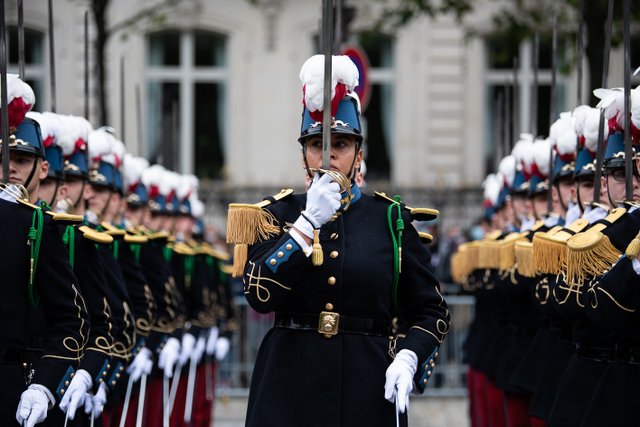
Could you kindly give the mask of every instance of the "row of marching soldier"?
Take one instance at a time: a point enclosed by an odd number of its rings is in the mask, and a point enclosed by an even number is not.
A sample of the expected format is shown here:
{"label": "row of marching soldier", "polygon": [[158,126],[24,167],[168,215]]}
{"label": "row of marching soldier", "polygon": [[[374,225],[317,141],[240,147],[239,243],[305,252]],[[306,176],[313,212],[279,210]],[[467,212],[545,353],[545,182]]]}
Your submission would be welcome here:
{"label": "row of marching soldier", "polygon": [[[463,244],[451,260],[454,279],[476,297],[476,310],[465,349],[468,365],[471,426],[637,426],[637,419],[632,416],[640,396],[635,380],[640,374],[639,294],[640,284],[640,212],[637,208],[640,195],[637,148],[640,117],[640,90],[631,91],[629,112],[625,114],[625,92],[621,89],[599,89],[593,92],[600,100],[596,108],[584,104],[563,114],[553,123],[545,140],[522,133],[511,153],[501,161],[497,172],[485,180],[485,215],[492,225],[483,239]],[[625,138],[634,144],[625,150]]]}
{"label": "row of marching soldier", "polygon": [[4,241],[0,272],[6,291],[0,303],[3,324],[0,363],[4,384],[0,392],[0,419],[9,426],[14,418],[24,426],[43,425],[211,425],[212,405],[216,362],[225,357],[238,322],[229,288],[227,254],[205,238],[204,203],[197,198],[198,180],[195,176],[178,174],[126,153],[124,144],[115,137],[113,128],[94,128],[84,117],[31,111],[36,99],[31,88],[16,76],[8,74],[9,175],[0,188],[1,233]]}

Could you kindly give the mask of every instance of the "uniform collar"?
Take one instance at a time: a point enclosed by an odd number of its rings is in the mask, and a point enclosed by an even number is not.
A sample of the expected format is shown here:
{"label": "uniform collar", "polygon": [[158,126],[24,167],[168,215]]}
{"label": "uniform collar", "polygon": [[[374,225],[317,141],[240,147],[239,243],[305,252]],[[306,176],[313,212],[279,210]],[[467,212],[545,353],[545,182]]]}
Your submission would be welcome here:
{"label": "uniform collar", "polygon": [[351,185],[350,192],[350,196],[346,192],[342,192],[341,195],[341,207],[345,207],[347,200],[347,198],[350,197],[350,205],[355,203],[360,199],[362,194],[360,190],[360,188],[356,183],[352,183]]}

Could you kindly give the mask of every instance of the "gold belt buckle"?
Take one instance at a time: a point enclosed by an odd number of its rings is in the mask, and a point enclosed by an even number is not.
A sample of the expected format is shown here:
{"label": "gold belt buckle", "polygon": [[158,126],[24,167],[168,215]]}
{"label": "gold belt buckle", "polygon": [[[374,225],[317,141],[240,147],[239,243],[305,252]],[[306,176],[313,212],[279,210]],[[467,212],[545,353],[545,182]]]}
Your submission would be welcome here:
{"label": "gold belt buckle", "polygon": [[340,317],[339,313],[334,312],[322,311],[319,317],[318,332],[322,334],[327,338],[331,338],[333,336],[338,334],[339,319]]}

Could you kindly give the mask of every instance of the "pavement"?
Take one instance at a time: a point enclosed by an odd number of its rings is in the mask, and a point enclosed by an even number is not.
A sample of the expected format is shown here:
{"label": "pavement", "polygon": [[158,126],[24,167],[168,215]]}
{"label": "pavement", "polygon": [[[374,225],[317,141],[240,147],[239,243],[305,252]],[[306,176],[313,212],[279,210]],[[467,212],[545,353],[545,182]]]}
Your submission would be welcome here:
{"label": "pavement", "polygon": [[[410,400],[409,427],[469,427],[468,413],[468,402],[466,398],[452,397],[415,397]],[[243,427],[247,403],[247,398],[222,396],[217,398],[214,411],[214,427]]]}

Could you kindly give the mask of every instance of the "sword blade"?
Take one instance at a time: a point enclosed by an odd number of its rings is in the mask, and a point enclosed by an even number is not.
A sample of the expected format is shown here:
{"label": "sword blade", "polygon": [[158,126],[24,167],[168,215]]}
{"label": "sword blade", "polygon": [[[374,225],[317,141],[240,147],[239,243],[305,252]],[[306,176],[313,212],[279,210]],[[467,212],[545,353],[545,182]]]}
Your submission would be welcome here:
{"label": "sword blade", "polygon": [[136,423],[136,427],[142,427],[143,416],[144,412],[144,403],[146,391],[147,374],[143,374],[141,378],[140,385],[140,390],[138,403]]}
{"label": "sword blade", "polygon": [[124,403],[123,402],[123,407],[120,420],[119,427],[123,427],[125,426],[128,410],[132,389],[133,384],[133,380],[131,376],[129,376],[127,386]]}
{"label": "sword blade", "polygon": [[178,362],[176,365],[173,377],[173,381],[171,383],[171,388],[167,405],[166,412],[170,418],[177,393],[178,386],[182,367]]}
{"label": "sword blade", "polygon": [[330,166],[331,133],[332,115],[331,109],[332,55],[333,16],[333,0],[323,0],[322,29],[324,60],[324,81],[323,102],[322,151],[323,149],[322,162],[322,168],[328,170]]}
{"label": "sword blade", "polygon": [[5,15],[5,4],[4,0],[0,0],[0,93],[0,112],[2,131],[2,145],[2,160],[3,182],[8,184],[9,176],[9,146],[8,142],[9,138],[8,123],[7,96],[7,53]]}
{"label": "sword blade", "polygon": [[188,378],[186,395],[185,406],[184,419],[185,423],[190,423],[192,414],[193,402],[195,387],[196,372],[197,364],[193,358],[190,362]]}

